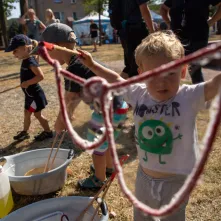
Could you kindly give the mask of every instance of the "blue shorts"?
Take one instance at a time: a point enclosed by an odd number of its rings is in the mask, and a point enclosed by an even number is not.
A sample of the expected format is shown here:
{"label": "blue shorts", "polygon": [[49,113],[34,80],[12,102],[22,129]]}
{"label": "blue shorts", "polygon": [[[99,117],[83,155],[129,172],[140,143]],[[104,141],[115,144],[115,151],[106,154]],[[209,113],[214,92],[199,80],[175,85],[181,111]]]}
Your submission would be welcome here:
{"label": "blue shorts", "polygon": [[[89,123],[87,135],[87,139],[92,142],[99,138],[103,133],[105,129],[103,115],[94,111],[92,114],[92,115],[91,119]],[[114,139],[116,140],[120,134],[121,130],[121,125],[126,119],[128,108],[128,106],[126,102],[123,102],[121,107],[114,111],[113,119],[114,133]],[[93,154],[98,155],[104,155],[106,151],[108,148],[108,143],[106,140],[103,144],[94,150]]]}

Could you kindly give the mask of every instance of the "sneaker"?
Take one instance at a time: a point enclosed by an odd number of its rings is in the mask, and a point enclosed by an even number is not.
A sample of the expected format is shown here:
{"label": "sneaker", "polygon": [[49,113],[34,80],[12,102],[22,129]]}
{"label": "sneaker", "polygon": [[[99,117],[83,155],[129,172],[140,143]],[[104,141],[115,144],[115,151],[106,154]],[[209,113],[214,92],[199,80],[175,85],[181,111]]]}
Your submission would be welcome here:
{"label": "sneaker", "polygon": [[34,137],[36,141],[42,141],[46,139],[54,137],[53,136],[53,132],[52,131],[48,132],[46,131],[44,131],[38,134],[38,135]]}
{"label": "sneaker", "polygon": [[[109,178],[112,174],[114,171],[114,169],[112,168],[106,168],[106,177]],[[93,164],[91,164],[90,167],[90,171],[93,173],[95,173],[95,169]]]}
{"label": "sneaker", "polygon": [[92,52],[96,52],[97,50],[98,49],[93,49]]}
{"label": "sneaker", "polygon": [[94,175],[93,175],[85,179],[83,179],[78,181],[78,186],[82,189],[88,189],[93,191],[94,190],[98,190],[105,184],[106,180],[102,182],[103,181],[101,181]]}
{"label": "sneaker", "polygon": [[15,139],[13,140],[17,140],[21,141],[27,139],[31,138],[30,137],[29,133],[26,131],[21,131],[17,132],[17,135],[13,137]]}

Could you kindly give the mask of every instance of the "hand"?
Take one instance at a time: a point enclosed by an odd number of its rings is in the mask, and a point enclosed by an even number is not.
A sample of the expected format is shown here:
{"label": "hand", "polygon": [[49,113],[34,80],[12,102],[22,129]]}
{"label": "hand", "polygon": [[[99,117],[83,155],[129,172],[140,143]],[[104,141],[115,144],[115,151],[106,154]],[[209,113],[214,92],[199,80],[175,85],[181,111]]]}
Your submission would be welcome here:
{"label": "hand", "polygon": [[29,86],[29,85],[28,81],[25,81],[21,83],[21,87],[24,88],[28,88]]}
{"label": "hand", "polygon": [[78,49],[77,50],[80,54],[79,58],[82,63],[90,69],[94,64],[94,61],[90,53],[86,51]]}

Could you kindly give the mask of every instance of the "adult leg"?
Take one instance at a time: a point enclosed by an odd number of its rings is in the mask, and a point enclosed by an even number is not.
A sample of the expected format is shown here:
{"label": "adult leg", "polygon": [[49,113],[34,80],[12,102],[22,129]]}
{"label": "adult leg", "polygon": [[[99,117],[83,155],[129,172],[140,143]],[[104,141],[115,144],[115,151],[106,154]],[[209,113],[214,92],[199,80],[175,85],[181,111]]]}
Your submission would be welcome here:
{"label": "adult leg", "polygon": [[[190,69],[189,73],[192,80],[192,83],[195,84],[199,83],[204,82],[204,79],[201,66],[200,65],[190,64]],[[185,48],[185,54],[188,55],[197,51],[207,46],[208,42],[208,40],[204,40],[206,41],[198,41],[200,42],[194,41],[189,43]]]}
{"label": "adult leg", "polygon": [[128,61],[130,65],[129,76],[130,77],[132,77],[138,75],[138,70],[137,72],[138,67],[135,60],[135,51],[137,47],[148,34],[148,31],[144,23],[138,25],[137,24],[133,25],[128,25],[128,35],[126,44],[128,49],[127,55],[128,57]]}
{"label": "adult leg", "polygon": [[125,79],[127,79],[129,77],[128,72],[129,74],[130,67],[128,59],[128,49],[126,43],[126,38],[127,38],[125,30],[123,30],[123,29],[119,31],[119,35],[122,47],[123,47],[124,55],[124,64],[125,66],[121,73],[121,76]]}

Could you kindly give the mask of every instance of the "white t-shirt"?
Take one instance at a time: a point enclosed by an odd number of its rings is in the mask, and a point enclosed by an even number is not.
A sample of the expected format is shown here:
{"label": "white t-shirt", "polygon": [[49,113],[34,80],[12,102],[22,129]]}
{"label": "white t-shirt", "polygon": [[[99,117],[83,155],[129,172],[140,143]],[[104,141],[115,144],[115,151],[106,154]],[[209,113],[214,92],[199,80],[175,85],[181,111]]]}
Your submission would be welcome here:
{"label": "white t-shirt", "polygon": [[135,133],[136,144],[140,163],[143,167],[155,171],[179,174],[189,174],[192,170],[199,153],[197,146],[197,132],[195,126],[195,119],[198,112],[205,108],[204,87],[204,83],[194,85],[181,85],[176,95],[172,98],[163,102],[158,102],[152,99],[148,92],[145,84],[137,84],[130,86],[128,90],[124,95],[124,99],[132,106],[134,111]]}

